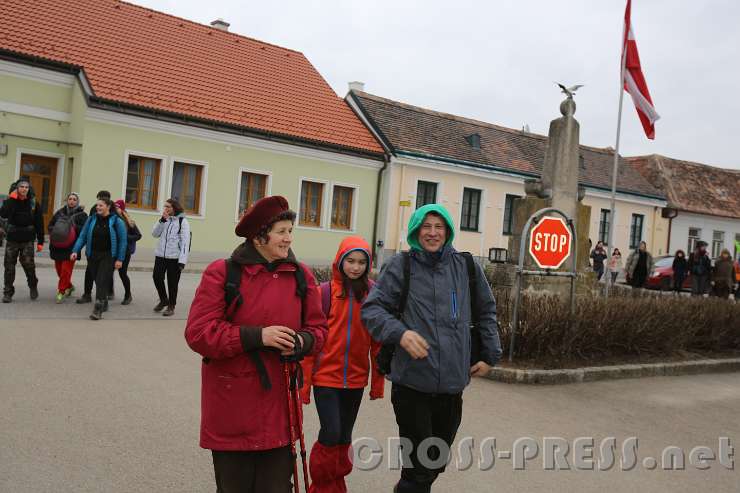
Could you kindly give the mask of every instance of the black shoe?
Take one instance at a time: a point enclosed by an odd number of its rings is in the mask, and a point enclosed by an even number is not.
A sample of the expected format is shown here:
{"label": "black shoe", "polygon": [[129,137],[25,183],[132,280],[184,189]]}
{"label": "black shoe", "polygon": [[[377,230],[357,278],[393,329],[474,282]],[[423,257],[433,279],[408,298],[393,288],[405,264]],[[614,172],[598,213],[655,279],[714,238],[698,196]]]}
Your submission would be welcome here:
{"label": "black shoe", "polygon": [[121,303],[121,305],[128,305],[132,302],[132,298],[130,294],[126,294],[124,298]]}
{"label": "black shoe", "polygon": [[12,295],[8,294],[4,294],[2,300],[3,303],[11,303],[12,301]]}
{"label": "black shoe", "polygon": [[154,308],[153,310],[156,312],[161,312],[164,308],[168,306],[168,303],[166,302],[160,301]]}
{"label": "black shoe", "polygon": [[98,320],[102,319],[103,306],[101,302],[97,301],[96,300],[93,311],[90,316],[91,321],[92,320]]}
{"label": "black shoe", "polygon": [[76,300],[76,303],[79,304],[83,304],[92,302],[92,299],[90,294],[83,294],[81,297]]}
{"label": "black shoe", "polygon": [[168,316],[172,316],[174,313],[175,306],[173,305],[168,305],[164,312],[163,311],[163,316],[168,317]]}
{"label": "black shoe", "polygon": [[30,297],[32,300],[36,300],[38,298],[39,294],[38,290],[36,286],[30,288]]}

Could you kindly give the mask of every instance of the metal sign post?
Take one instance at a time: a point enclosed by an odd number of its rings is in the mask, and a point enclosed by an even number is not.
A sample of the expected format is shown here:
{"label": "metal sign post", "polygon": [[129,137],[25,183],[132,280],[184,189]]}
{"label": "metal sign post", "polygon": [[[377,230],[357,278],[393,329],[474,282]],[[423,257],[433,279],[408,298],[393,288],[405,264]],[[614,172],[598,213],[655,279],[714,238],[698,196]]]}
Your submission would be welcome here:
{"label": "metal sign post", "polygon": [[[553,208],[544,208],[534,213],[527,221],[522,232],[519,254],[519,259],[516,271],[515,291],[516,295],[513,310],[509,351],[509,362],[513,361],[516,334],[518,327],[518,312],[521,301],[522,276],[527,275],[570,277],[570,314],[572,319],[575,314],[575,282],[577,275],[577,240],[576,227],[572,219],[568,217],[560,210]],[[540,222],[546,214],[555,213],[563,218],[570,231],[571,236],[570,247],[573,254],[572,270],[567,272],[553,271],[550,267],[543,270],[524,270],[524,259],[526,254],[530,252],[528,243],[532,226]],[[561,264],[571,255],[569,254],[559,263]]]}

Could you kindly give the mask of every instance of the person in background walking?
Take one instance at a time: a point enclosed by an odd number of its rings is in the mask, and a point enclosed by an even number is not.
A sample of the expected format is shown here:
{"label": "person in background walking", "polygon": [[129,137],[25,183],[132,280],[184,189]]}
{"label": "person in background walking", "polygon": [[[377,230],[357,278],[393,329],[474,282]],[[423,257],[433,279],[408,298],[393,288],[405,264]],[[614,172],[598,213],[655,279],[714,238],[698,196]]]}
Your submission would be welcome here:
{"label": "person in background walking", "polygon": [[[256,201],[235,227],[235,234],[246,239],[234,251],[228,261],[216,260],[205,269],[190,308],[184,335],[189,347],[202,357],[200,447],[211,450],[217,493],[290,493],[295,459],[291,445],[295,440],[292,430],[301,430],[300,410],[289,405],[286,375],[290,363],[285,358],[317,354],[323,347],[327,332],[326,318],[321,309],[321,295],[311,270],[297,260],[291,249],[295,216],[284,197],[270,196]],[[239,275],[239,285],[229,284],[238,295],[230,305],[226,305],[227,285],[234,268]]]}
{"label": "person in background walking", "polygon": [[712,283],[713,287],[712,294],[717,297],[727,299],[732,291],[734,284],[734,267],[731,255],[728,249],[723,249],[719,257],[715,262],[712,272]]}
{"label": "person in background walking", "polygon": [[688,273],[688,262],[685,256],[685,252],[682,250],[677,250],[674,259],[672,266],[673,276],[673,289],[676,293],[680,293],[682,291],[683,285]]}
{"label": "person in background walking", "polygon": [[[176,304],[179,280],[182,271],[185,267],[189,254],[191,234],[189,223],[179,202],[173,198],[169,198],[165,203],[161,218],[155,223],[152,233],[154,237],[159,239],[155,251],[155,262],[153,272],[153,280],[159,296],[159,302],[154,308],[154,312],[161,312],[164,308],[163,316],[173,316]],[[165,288],[165,273],[167,278],[167,288]]]}
{"label": "person in background walking", "polygon": [[600,281],[604,273],[604,262],[608,257],[602,241],[598,241],[596,246],[590,254],[590,258],[593,259],[593,270],[597,275],[597,281]]}
{"label": "person in background walking", "polygon": [[108,302],[109,284],[112,279],[113,270],[121,268],[126,255],[127,243],[127,236],[125,224],[115,212],[113,203],[108,199],[99,199],[96,205],[96,214],[89,216],[73,248],[70,260],[76,261],[84,244],[89,265],[91,265],[96,287],[96,299],[93,311],[90,317],[93,321],[102,318],[102,313],[108,309]]}
{"label": "person in background walking", "polygon": [[[0,211],[0,217],[7,219],[7,243],[5,248],[4,265],[4,278],[3,303],[10,303],[15,292],[14,284],[16,271],[16,264],[19,260],[25,273],[31,299],[35,301],[38,297],[38,280],[35,270],[35,252],[42,252],[44,241],[44,232],[42,211],[28,180],[22,178],[11,185],[9,196],[4,201]],[[37,243],[34,249],[34,238]]]}
{"label": "person in background walking", "polygon": [[619,249],[615,248],[612,253],[612,255],[608,262],[608,266],[611,277],[611,284],[615,285],[620,272],[623,268],[623,262],[621,253]]}
{"label": "person in background walking", "polygon": [[[85,272],[84,281],[84,291],[82,296],[75,301],[79,304],[90,303],[92,300],[92,291],[95,278],[95,273],[89,261],[88,261]],[[103,200],[111,201],[111,195],[109,191],[105,190],[100,190],[96,196],[96,201]],[[114,295],[113,276],[113,272],[111,272],[111,279],[109,285],[110,292],[108,293],[107,298],[109,300],[113,299]],[[93,207],[90,211],[90,216],[94,216],[96,213],[96,207]]]}
{"label": "person in background walking", "polygon": [[58,210],[49,222],[48,229],[50,237],[50,257],[55,261],[55,268],[59,279],[55,300],[58,305],[76,289],[71,280],[75,263],[70,258],[75,241],[82,230],[86,221],[87,217],[83,206],[79,205],[79,197],[77,193],[72,192],[67,196],[66,205]]}
{"label": "person in background walking", "polygon": [[707,293],[709,286],[709,281],[711,273],[711,260],[707,252],[706,248],[708,244],[703,241],[698,241],[696,247],[688,261],[688,269],[692,276],[692,296],[702,296]]}
{"label": "person in background walking", "polygon": [[129,216],[125,209],[125,201],[121,199],[114,202],[116,212],[122,219],[126,225],[127,233],[127,249],[125,258],[120,269],[118,269],[119,276],[124,288],[124,297],[121,303],[123,305],[127,305],[131,303],[132,299],[130,278],[127,273],[128,268],[131,258],[134,254],[136,249],[136,244],[143,236],[136,225],[134,220]]}
{"label": "person in background walking", "polygon": [[630,284],[635,288],[643,288],[647,279],[654,267],[654,263],[653,256],[647,250],[646,242],[642,241],[637,249],[632,252],[628,258],[627,263],[627,272],[630,280]]}
{"label": "person in background walking", "polygon": [[313,384],[316,407],[321,425],[317,440],[311,450],[310,459],[311,493],[326,493],[347,492],[345,477],[352,472],[352,432],[361,403],[364,389],[371,379],[370,400],[382,398],[384,393],[384,378],[377,368],[376,358],[381,346],[373,340],[361,319],[361,306],[373,284],[368,278],[371,264],[370,246],[362,237],[352,236],[344,239],[338,249],[332,268],[332,280],[321,284],[322,306],[328,321],[328,335],[323,350],[316,358],[308,357],[302,361],[304,380],[304,385],[301,391],[304,404],[310,403],[310,389]]}

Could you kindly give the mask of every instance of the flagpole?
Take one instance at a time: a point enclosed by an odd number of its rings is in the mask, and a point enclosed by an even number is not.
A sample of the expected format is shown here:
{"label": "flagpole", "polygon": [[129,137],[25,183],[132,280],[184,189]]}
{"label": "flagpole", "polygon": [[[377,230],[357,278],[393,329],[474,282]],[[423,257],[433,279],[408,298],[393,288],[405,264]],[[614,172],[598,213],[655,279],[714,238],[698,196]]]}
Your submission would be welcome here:
{"label": "flagpole", "polygon": [[[614,250],[614,231],[616,227],[616,198],[620,140],[623,103],[624,93],[624,80],[626,60],[626,45],[625,41],[627,33],[625,32],[623,35],[620,71],[619,100],[618,115],[612,175],[611,206],[609,221],[609,225],[607,249],[608,254],[607,263],[608,267]],[[612,280],[611,272],[604,272],[607,277],[605,283],[606,287],[605,296],[608,297]]]}

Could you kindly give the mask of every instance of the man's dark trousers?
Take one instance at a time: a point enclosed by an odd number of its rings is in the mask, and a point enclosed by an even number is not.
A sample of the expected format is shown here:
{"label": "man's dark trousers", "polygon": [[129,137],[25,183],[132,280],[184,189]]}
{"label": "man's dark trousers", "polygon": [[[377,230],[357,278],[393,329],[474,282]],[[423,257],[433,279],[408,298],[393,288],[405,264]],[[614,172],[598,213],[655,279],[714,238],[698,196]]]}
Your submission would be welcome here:
{"label": "man's dark trousers", "polygon": [[[431,486],[439,474],[445,470],[444,466],[434,469],[428,469],[420,462],[417,453],[420,444],[426,439],[432,437],[440,438],[447,446],[447,451],[441,451],[435,446],[429,448],[428,457],[436,462],[442,452],[449,458],[449,453],[461,421],[462,413],[462,393],[454,394],[435,394],[425,393],[394,383],[391,392],[391,398],[401,439],[407,439],[412,443],[411,464],[404,463],[400,480],[394,491],[398,493],[425,493],[431,491]],[[401,457],[409,455],[404,452]]]}

